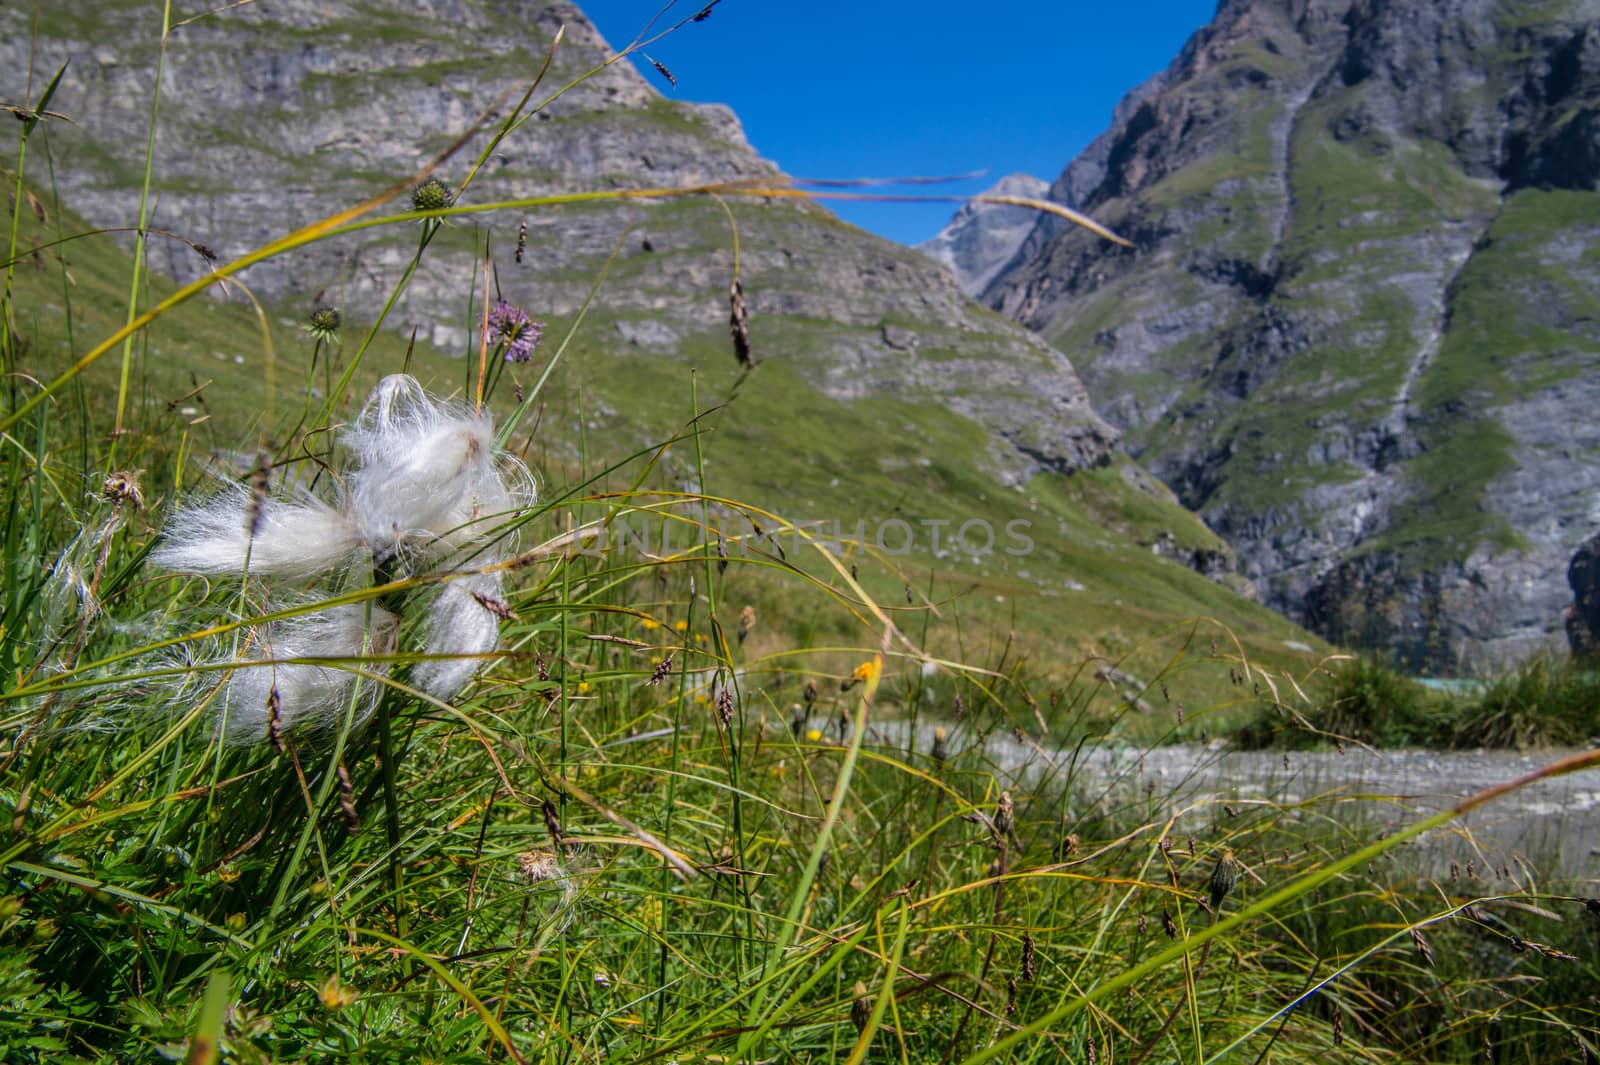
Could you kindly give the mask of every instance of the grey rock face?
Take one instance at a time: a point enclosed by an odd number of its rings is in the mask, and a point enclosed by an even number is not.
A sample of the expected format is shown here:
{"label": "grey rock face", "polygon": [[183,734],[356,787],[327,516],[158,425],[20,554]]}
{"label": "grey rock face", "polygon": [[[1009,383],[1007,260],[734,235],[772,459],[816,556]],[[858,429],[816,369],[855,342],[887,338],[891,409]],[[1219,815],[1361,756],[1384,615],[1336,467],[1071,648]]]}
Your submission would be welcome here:
{"label": "grey rock face", "polygon": [[1108,131],[1066,169],[1052,191],[1136,241],[1136,249],[1108,254],[1051,218],[1040,221],[982,298],[1037,331],[1073,359],[1103,415],[1126,434],[1125,445],[1231,541],[1267,603],[1329,636],[1379,648],[1418,668],[1458,670],[1518,657],[1560,641],[1567,559],[1591,529],[1600,489],[1600,433],[1592,416],[1600,378],[1600,1],[1535,4],[1514,0],[1229,0],[1167,70],[1124,101]]}
{"label": "grey rock face", "polygon": [[1585,542],[1574,555],[1569,564],[1567,578],[1574,598],[1566,619],[1566,630],[1572,655],[1579,659],[1591,659],[1600,653],[1600,535]]}
{"label": "grey rock face", "polygon": [[[576,7],[561,0],[440,0],[388,7],[349,0],[280,0],[225,9],[173,32],[164,57],[150,224],[212,247],[226,260],[405,180],[496,100],[503,116],[537,72],[559,27],[567,34],[535,103],[614,54]],[[740,274],[769,357],[790,359],[809,382],[835,395],[906,395],[937,400],[983,427],[994,440],[987,464],[1000,481],[1107,462],[1118,434],[1094,412],[1068,360],[1024,331],[970,304],[942,269],[915,254],[852,229],[815,205],[731,198],[741,241]],[[389,322],[465,354],[476,334],[466,309],[486,230],[492,233],[502,291],[540,314],[566,314],[580,307],[615,246],[624,283],[606,287],[605,310],[617,320],[601,342],[617,350],[670,355],[684,338],[725,331],[732,248],[727,216],[711,201],[671,200],[655,204],[543,207],[487,213],[443,228]],[[666,102],[621,60],[543,106],[505,139],[459,202],[466,205],[578,191],[785,180],[750,149],[728,108]],[[32,5],[0,6],[0,100],[26,98],[30,55],[36,89],[64,61],[68,69],[52,107],[73,120],[52,130],[54,164],[64,202],[97,225],[134,225],[159,47],[159,8],[46,4],[38,41],[30,41]],[[257,295],[293,304],[323,290],[345,309],[372,315],[389,295],[415,249],[417,227],[400,223],[321,242],[248,268],[240,277]],[[155,242],[154,269],[182,280],[209,269],[186,243]],[[457,188],[495,129],[493,122],[437,175]],[[526,225],[526,266],[508,261],[522,225]],[[404,194],[384,211],[409,211]]]}
{"label": "grey rock face", "polygon": [[[939,234],[916,247],[950,269],[962,291],[974,296],[981,292],[1015,254],[1039,218],[1039,212],[1028,208],[998,204],[970,203],[961,208]],[[1044,180],[1025,174],[1012,174],[985,191],[984,195],[1023,197],[1042,199],[1048,195],[1050,187]]]}

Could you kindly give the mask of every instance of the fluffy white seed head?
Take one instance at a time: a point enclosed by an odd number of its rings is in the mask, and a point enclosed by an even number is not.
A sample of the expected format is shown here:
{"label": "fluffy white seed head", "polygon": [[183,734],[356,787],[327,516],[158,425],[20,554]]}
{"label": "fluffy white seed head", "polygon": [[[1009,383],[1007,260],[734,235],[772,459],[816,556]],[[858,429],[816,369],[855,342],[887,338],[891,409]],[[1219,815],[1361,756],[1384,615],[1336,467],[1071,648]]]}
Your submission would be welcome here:
{"label": "fluffy white seed head", "polygon": [[[276,692],[278,727],[282,735],[303,735],[338,727],[354,704],[355,727],[362,727],[376,707],[383,685],[358,675],[356,670],[381,676],[388,672],[388,662],[366,660],[371,656],[386,656],[394,653],[399,618],[375,605],[358,604],[336,607],[266,625],[252,633],[249,656],[227,675],[216,701],[215,727],[227,745],[263,744],[269,737],[270,705]],[[218,672],[199,673],[199,683],[209,685]],[[309,658],[339,660],[336,665],[291,660]]]}
{"label": "fluffy white seed head", "polygon": [[428,396],[410,375],[396,374],[382,379],[346,438],[358,461],[349,479],[350,509],[376,558],[420,555],[434,561],[489,537],[517,508],[518,502],[499,471],[491,421],[483,414]]}
{"label": "fluffy white seed head", "polygon": [[[420,650],[431,657],[411,668],[412,683],[438,699],[451,700],[491,658],[499,642],[499,604],[504,578],[466,569],[497,564],[511,553],[514,536],[505,527],[534,499],[532,480],[522,467],[496,450],[492,424],[486,414],[429,396],[409,374],[383,378],[344,437],[354,457],[333,507],[301,485],[267,498],[238,483],[174,514],[151,560],[169,570],[210,576],[260,575],[307,583],[355,569],[375,569],[380,579],[410,573],[460,572],[428,600]],[[382,686],[351,671],[352,662],[325,664],[301,659],[350,660],[395,652],[400,619],[374,604],[331,608],[252,630],[243,660],[209,656],[201,664],[234,668],[193,672],[181,693],[185,701],[213,692],[217,731],[228,744],[257,744],[269,738],[274,705],[280,734],[335,728],[352,710],[359,725],[375,710]],[[386,675],[387,662],[367,662],[359,667],[369,674]]]}
{"label": "fluffy white seed head", "polygon": [[413,684],[440,700],[450,701],[490,659],[486,657],[498,648],[500,618],[477,597],[493,603],[501,600],[504,580],[499,572],[460,576],[444,584],[427,613],[425,643],[421,650],[430,655],[458,656],[417,661],[411,674]]}
{"label": "fluffy white seed head", "polygon": [[354,522],[306,492],[291,499],[254,499],[248,487],[232,483],[211,498],[185,507],[168,519],[163,542],[150,556],[155,565],[178,572],[212,576],[238,575],[244,573],[247,557],[250,574],[282,576],[303,581],[327,573],[349,562],[362,543]]}

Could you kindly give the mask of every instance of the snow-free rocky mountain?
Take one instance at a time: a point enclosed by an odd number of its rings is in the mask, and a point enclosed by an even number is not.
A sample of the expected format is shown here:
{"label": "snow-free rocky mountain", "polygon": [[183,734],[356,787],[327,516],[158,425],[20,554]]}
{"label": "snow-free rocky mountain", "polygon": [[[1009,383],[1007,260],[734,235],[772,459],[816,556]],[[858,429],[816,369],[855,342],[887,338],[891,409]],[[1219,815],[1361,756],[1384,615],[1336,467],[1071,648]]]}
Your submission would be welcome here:
{"label": "snow-free rocky mountain", "polygon": [[[529,457],[555,489],[680,433],[693,411],[738,396],[703,424],[708,488],[803,521],[836,522],[848,537],[858,522],[943,523],[943,543],[919,531],[904,577],[935,580],[970,632],[1010,631],[1054,664],[1146,652],[1159,669],[1184,618],[1213,617],[1250,646],[1252,659],[1304,665],[1311,636],[1242,596],[1228,547],[1118,447],[1116,431],[1096,412],[1069,361],[1036,334],[968,299],[947,271],[920,254],[843,224],[822,206],[798,198],[728,196],[724,205],[707,198],[539,206],[473,216],[441,227],[386,325],[418,341],[443,390],[458,387],[476,350],[485,237],[500,292],[549,324],[543,355],[563,336],[599,278],[605,280],[548,387]],[[406,180],[505,91],[526,89],[562,25],[567,32],[538,100],[615,55],[576,6],[556,0],[442,0],[394,6],[343,0],[258,0],[187,21],[168,38],[154,147],[151,227],[209,246],[224,260]],[[49,158],[30,144],[27,176],[41,196],[98,226],[135,225],[160,39],[159,4],[0,4],[0,103],[31,101],[63,61],[68,67],[50,109],[71,119],[48,121]],[[549,194],[729,181],[783,184],[785,178],[751,148],[729,109],[672,102],[621,60],[552,101],[508,136],[462,198],[467,205]],[[346,311],[347,334],[373,318],[414,253],[423,226],[404,219],[267,260],[241,277],[270,306],[282,351],[311,357],[303,325],[318,295]],[[253,323],[244,322],[236,349],[209,350],[157,330],[155,365],[226,395],[261,357]],[[758,367],[742,382],[729,339],[729,284],[736,268],[730,213],[738,231],[739,267]],[[158,273],[186,280],[209,268],[188,243],[155,234],[149,247]],[[93,338],[46,333],[32,348],[39,373],[53,374]],[[1019,517],[1030,523],[1036,547],[1021,558],[982,549],[985,527],[1000,536]],[[670,448],[654,475],[691,490],[699,485],[694,448]],[[483,133],[437,175],[454,188],[489,137]],[[869,563],[860,572],[898,597],[899,575]],[[71,266],[85,244],[44,250],[41,263]],[[722,8],[685,32],[716,31]],[[974,549],[953,532],[975,520]],[[383,211],[406,214],[404,195]],[[689,93],[694,71],[676,71]],[[39,324],[60,313],[42,304]]]}
{"label": "snow-free rocky mountain", "polygon": [[1265,602],[1330,638],[1387,650],[1416,668],[1467,669],[1562,645],[1569,559],[1600,522],[1600,2],[1592,0],[1228,0],[1166,70],[1128,96],[1107,130],[1057,177],[1050,195],[1105,222],[1137,244],[1114,253],[1049,217],[1039,220],[1008,262],[965,262],[964,277],[997,270],[981,299],[1041,335],[1072,359],[1099,411],[1123,433],[1126,446],[1230,541]]}
{"label": "snow-free rocky mountain", "polygon": [[[946,266],[952,272],[963,292],[976,296],[985,289],[1018,251],[1038,220],[1039,212],[1031,208],[975,201],[963,206],[935,237],[918,245],[918,249]],[[1011,174],[985,191],[984,195],[1046,199],[1050,190],[1050,183],[1028,174]]]}
{"label": "snow-free rocky mountain", "polygon": [[[393,6],[344,0],[263,0],[184,25],[170,39],[156,137],[154,227],[174,230],[228,258],[413,174],[507,88],[525,89],[562,24],[567,35],[541,97],[614,54],[577,7],[559,0],[441,0]],[[983,427],[991,440],[983,465],[1000,482],[1108,463],[1117,435],[1092,409],[1070,362],[1033,335],[975,307],[944,273],[916,254],[848,227],[811,204],[737,202],[743,284],[769,350],[780,336],[815,385],[836,398],[880,394],[934,399]],[[64,202],[97,225],[129,225],[136,219],[161,13],[141,5],[44,4],[33,43],[34,4],[0,6],[0,100],[26,99],[30,64],[35,92],[64,60],[69,66],[51,108],[72,118],[53,132],[53,166]],[[722,208],[705,200],[656,206],[568,208],[497,217],[497,247],[508,253],[526,220],[528,268],[500,267],[505,294],[544,314],[568,313],[580,305],[620,234],[630,222],[642,226],[623,246],[624,261],[653,254],[663,265],[604,293],[618,340],[640,351],[672,352],[690,335],[724,332],[733,246]],[[471,193],[478,202],[608,187],[651,187],[782,176],[751,149],[730,109],[668,102],[625,62],[618,62],[564,95],[504,143]],[[376,312],[415,246],[413,232],[387,226],[358,240],[323,243],[251,268],[243,277],[261,296],[306,299],[324,290],[350,310]],[[462,226],[446,230],[402,302],[396,324],[461,354],[469,347],[474,236]],[[207,266],[185,243],[157,240],[151,256],[161,273],[188,280]],[[441,173],[458,182],[487,133]]]}

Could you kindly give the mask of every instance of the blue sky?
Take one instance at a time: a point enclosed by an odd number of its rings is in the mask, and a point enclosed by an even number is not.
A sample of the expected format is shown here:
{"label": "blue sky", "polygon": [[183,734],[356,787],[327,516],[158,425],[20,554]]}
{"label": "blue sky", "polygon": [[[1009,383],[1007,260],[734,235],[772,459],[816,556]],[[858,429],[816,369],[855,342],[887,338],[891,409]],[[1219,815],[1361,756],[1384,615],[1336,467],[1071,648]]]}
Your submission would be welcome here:
{"label": "blue sky", "polygon": [[[691,24],[647,50],[679,79],[676,90],[641,60],[642,73],[665,95],[686,101],[727,103],[739,114],[753,147],[792,176],[832,179],[948,175],[987,169],[987,177],[921,191],[970,196],[1012,171],[1027,171],[1050,181],[1108,123],[1112,108],[1128,90],[1167,65],[1190,35],[1212,18],[1217,0],[1126,0],[1108,3],[1034,0],[987,4],[946,0],[819,4],[764,0],[723,0],[706,21]],[[833,210],[857,225],[905,244],[931,237],[956,209],[954,204],[834,204]],[[624,47],[660,9],[663,0],[579,0],[612,47]],[[661,24],[696,11],[696,0],[680,0]]]}

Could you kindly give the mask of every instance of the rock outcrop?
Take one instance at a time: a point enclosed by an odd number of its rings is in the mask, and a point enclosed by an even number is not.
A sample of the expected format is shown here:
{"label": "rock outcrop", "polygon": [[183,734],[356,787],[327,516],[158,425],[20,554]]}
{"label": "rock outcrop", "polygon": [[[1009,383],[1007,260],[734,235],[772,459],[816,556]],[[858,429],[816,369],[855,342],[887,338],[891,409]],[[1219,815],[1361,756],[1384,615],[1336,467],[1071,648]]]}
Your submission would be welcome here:
{"label": "rock outcrop", "polygon": [[1574,600],[1566,615],[1566,631],[1572,656],[1576,659],[1591,660],[1600,654],[1600,534],[1584,543],[1574,555],[1568,566],[1567,579]]}
{"label": "rock outcrop", "polygon": [[1054,218],[1042,218],[983,295],[988,304],[1039,332],[1074,361],[1101,413],[1125,433],[1127,447],[1230,540],[1266,603],[1332,638],[1387,650],[1411,667],[1452,672],[1515,658],[1560,642],[1567,562],[1600,506],[1600,201],[1600,3],[1595,0],[1227,0],[1167,70],[1127,98],[1106,133],[1058,177],[1050,196],[1093,214],[1138,244],[1110,255]]}

